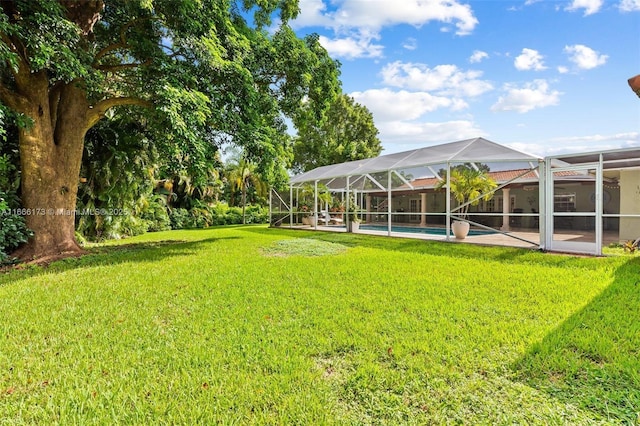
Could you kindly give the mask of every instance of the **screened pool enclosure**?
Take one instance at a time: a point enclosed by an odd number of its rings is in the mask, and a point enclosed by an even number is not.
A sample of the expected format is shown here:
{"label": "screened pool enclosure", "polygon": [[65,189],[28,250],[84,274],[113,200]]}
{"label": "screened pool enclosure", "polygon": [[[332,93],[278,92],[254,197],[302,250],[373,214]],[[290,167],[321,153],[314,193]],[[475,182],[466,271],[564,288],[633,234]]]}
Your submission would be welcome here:
{"label": "screened pool enclosure", "polygon": [[[455,241],[451,225],[457,221],[470,223],[471,232],[464,242],[517,246],[583,253],[601,254],[601,245],[640,237],[640,149],[544,158],[524,153],[482,138],[475,138],[362,160],[320,167],[292,178],[287,190],[271,191],[271,226],[344,232],[349,231],[382,235]],[[482,171],[495,182],[495,186],[461,204],[457,201],[451,191],[451,172],[462,167]],[[633,186],[632,182],[639,186],[637,191],[620,189]]]}

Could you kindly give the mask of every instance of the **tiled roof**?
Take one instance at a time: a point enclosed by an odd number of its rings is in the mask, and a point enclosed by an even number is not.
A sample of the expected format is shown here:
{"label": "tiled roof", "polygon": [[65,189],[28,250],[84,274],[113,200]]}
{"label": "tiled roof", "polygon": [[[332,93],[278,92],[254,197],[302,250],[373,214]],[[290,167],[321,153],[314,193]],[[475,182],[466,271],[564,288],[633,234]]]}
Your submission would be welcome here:
{"label": "tiled roof", "polygon": [[[519,169],[517,170],[510,170],[490,172],[487,174],[500,185],[513,180],[514,183],[537,183],[539,180],[538,176],[534,170]],[[411,185],[415,188],[428,188],[436,186],[438,179],[433,177],[428,178],[419,178],[411,181]],[[577,172],[569,171],[553,172],[557,176],[563,177],[578,176]]]}

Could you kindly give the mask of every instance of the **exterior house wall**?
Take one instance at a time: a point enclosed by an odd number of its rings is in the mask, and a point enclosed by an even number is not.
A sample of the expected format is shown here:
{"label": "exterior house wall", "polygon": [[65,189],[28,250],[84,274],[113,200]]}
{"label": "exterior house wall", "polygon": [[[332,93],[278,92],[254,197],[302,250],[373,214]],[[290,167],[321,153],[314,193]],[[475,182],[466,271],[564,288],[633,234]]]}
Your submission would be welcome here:
{"label": "exterior house wall", "polygon": [[603,214],[620,214],[620,187],[611,187],[609,188],[605,186],[604,190],[609,196],[605,196],[603,208]]}
{"label": "exterior house wall", "polygon": [[[616,215],[620,213],[620,188],[616,185],[614,186],[605,184],[603,202],[603,214],[607,215],[611,214]],[[615,231],[619,230],[620,219],[617,217],[603,217],[603,231]]]}
{"label": "exterior house wall", "polygon": [[[640,215],[640,170],[620,170],[620,215],[631,214]],[[620,240],[626,240],[635,239],[640,237],[640,217],[633,218],[627,217],[620,217],[620,228],[619,232]]]}

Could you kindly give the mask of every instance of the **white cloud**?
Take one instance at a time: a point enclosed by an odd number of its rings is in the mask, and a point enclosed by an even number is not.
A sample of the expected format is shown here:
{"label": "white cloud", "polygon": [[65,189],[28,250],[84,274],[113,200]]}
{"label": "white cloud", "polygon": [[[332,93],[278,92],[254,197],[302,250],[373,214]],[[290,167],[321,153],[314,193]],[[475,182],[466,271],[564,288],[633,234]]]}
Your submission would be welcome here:
{"label": "white cloud", "polygon": [[384,85],[422,91],[432,91],[442,95],[466,96],[471,97],[478,96],[493,89],[491,83],[480,79],[482,72],[473,70],[466,71],[460,70],[456,65],[439,65],[433,68],[417,63],[407,63],[396,61],[385,66],[381,72]]}
{"label": "white cloud", "polygon": [[543,57],[538,51],[531,49],[527,48],[523,48],[522,53],[514,59],[514,66],[519,70],[531,70],[540,71],[546,69],[543,62]]}
{"label": "white cloud", "polygon": [[492,111],[515,111],[521,113],[527,112],[537,108],[541,108],[558,104],[561,92],[550,89],[547,81],[543,79],[524,84],[524,87],[519,87],[509,84],[505,85],[504,90],[507,92],[505,96],[501,96],[498,100],[491,108]]}
{"label": "white cloud", "polygon": [[379,44],[374,44],[373,40],[378,39],[378,36],[374,37],[361,34],[350,37],[331,39],[324,36],[319,36],[319,42],[327,51],[331,57],[336,58],[354,59],[357,58],[373,58],[382,57],[383,46]]}
{"label": "white cloud", "polygon": [[567,54],[571,55],[569,59],[581,69],[591,69],[601,65],[605,64],[608,57],[607,55],[600,55],[599,53],[588,47],[583,45],[574,45],[570,46],[565,46],[564,50]]}
{"label": "white cloud", "polygon": [[640,0],[621,0],[620,4],[619,5],[619,9],[623,12],[627,12],[640,11]]}
{"label": "white cloud", "polygon": [[[572,149],[577,146],[581,147],[576,151],[596,151],[602,149],[614,149],[622,147],[631,147],[640,146],[640,132],[626,132],[624,133],[620,133],[608,135],[602,135],[598,134],[594,135],[554,138],[553,141],[558,144],[570,144]],[[597,145],[597,149],[593,147]],[[604,143],[609,142],[609,144]]]}
{"label": "white cloud", "polygon": [[462,99],[437,96],[424,92],[411,92],[404,90],[395,91],[388,88],[349,93],[359,103],[366,106],[372,113],[377,127],[380,132],[380,139],[385,141],[386,148],[395,151],[410,148],[403,145],[425,144],[439,142],[464,139],[480,136],[486,136],[473,122],[467,119],[441,122],[428,122],[422,117],[438,110],[445,109],[456,111],[469,107]]}
{"label": "white cloud", "polygon": [[329,27],[333,25],[333,19],[327,12],[327,8],[323,0],[300,0],[299,3],[300,12],[294,22],[296,27],[300,28],[305,27],[314,26]]}
{"label": "white cloud", "polygon": [[[373,45],[375,53],[366,48],[357,48],[366,40],[379,39],[379,34],[382,28],[403,24],[419,27],[433,21],[439,22],[454,26],[458,35],[468,35],[475,29],[478,21],[469,5],[460,3],[456,0],[404,0],[400,2],[393,0],[377,0],[374,8],[369,0],[343,0],[337,3],[337,7],[328,6],[336,3],[329,0],[300,0],[299,5],[301,11],[298,17],[292,21],[292,25],[297,28],[320,26],[334,29],[337,38],[333,41],[338,52],[345,52],[346,57],[355,58],[360,51],[365,57],[380,56],[382,52],[382,45]],[[345,38],[344,34],[350,35]]]}
{"label": "white cloud", "polygon": [[376,124],[380,132],[380,138],[386,142],[387,148],[391,148],[389,152],[414,148],[409,145],[415,145],[426,146],[431,143],[439,143],[474,138],[488,135],[479,128],[473,121],[463,120],[453,120],[455,121],[435,122],[411,122],[395,121]]}
{"label": "white cloud", "polygon": [[[420,26],[433,21],[442,22],[455,25],[457,29],[456,33],[460,35],[470,34],[478,23],[469,5],[459,3],[455,0],[404,0],[400,3],[396,0],[377,0],[373,8],[370,0],[343,0],[338,8],[331,16],[337,26],[350,28],[357,27],[376,29],[399,24],[407,24],[415,26]],[[307,0],[303,0],[300,7],[304,7]]]}
{"label": "white cloud", "polygon": [[488,58],[489,57],[488,53],[483,51],[477,50],[475,50],[469,59],[470,64],[471,63],[476,63],[480,62],[484,59]]}
{"label": "white cloud", "polygon": [[320,26],[338,29],[368,28],[378,30],[386,26],[393,26],[399,24],[408,24],[418,27],[433,21],[456,25],[458,35],[465,35],[470,34],[478,23],[469,5],[460,3],[456,0],[404,0],[400,2],[393,0],[377,0],[373,8],[370,0],[342,0],[336,10],[329,10],[324,0],[300,0],[299,5],[301,12],[292,24],[297,27]]}
{"label": "white cloud", "polygon": [[624,148],[635,148],[640,147],[640,132],[630,132],[607,135],[591,135],[562,137],[540,140],[535,143],[525,142],[508,143],[507,146],[520,151],[542,156],[558,155],[562,154],[582,152],[594,152]]}
{"label": "white cloud", "polygon": [[557,69],[560,74],[565,74],[569,72],[569,69],[567,67],[563,66],[558,66]]}
{"label": "white cloud", "polygon": [[408,38],[403,44],[403,48],[404,48],[411,51],[416,49],[417,47],[417,40],[414,38]]}
{"label": "white cloud", "polygon": [[580,9],[584,9],[584,17],[598,12],[603,4],[603,0],[573,0],[571,4],[565,10],[572,11],[576,11]]}
{"label": "white cloud", "polygon": [[435,96],[425,92],[409,92],[404,90],[396,91],[386,88],[384,89],[373,89],[362,92],[354,92],[350,94],[357,102],[366,106],[372,113],[376,122],[403,121],[414,120],[429,112],[444,108],[448,108],[454,110],[459,110],[469,107],[464,101],[458,98],[450,98],[442,96]]}

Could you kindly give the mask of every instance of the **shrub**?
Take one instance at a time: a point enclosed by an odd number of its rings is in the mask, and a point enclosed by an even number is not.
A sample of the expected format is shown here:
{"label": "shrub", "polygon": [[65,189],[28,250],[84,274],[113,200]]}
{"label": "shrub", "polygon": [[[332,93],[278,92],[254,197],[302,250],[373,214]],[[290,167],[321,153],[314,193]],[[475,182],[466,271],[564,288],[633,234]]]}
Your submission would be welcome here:
{"label": "shrub", "polygon": [[183,229],[188,228],[191,223],[189,211],[183,208],[175,208],[170,210],[169,215],[171,229]]}
{"label": "shrub", "polygon": [[19,247],[22,244],[26,242],[32,233],[26,226],[23,217],[11,213],[10,207],[12,207],[8,201],[9,196],[4,191],[0,191],[0,264],[11,263],[15,260],[10,258],[9,254]]}
{"label": "shrub", "polygon": [[147,220],[131,215],[127,215],[125,216],[113,216],[109,218],[113,219],[113,227],[107,227],[108,231],[104,236],[105,239],[118,239],[144,234],[149,229],[149,223]]}
{"label": "shrub", "polygon": [[190,210],[190,222],[187,227],[194,228],[207,228],[213,224],[211,212],[205,207],[195,207]]}
{"label": "shrub", "polygon": [[238,207],[230,207],[226,215],[226,224],[242,224],[242,208]]}
{"label": "shrub", "polygon": [[229,223],[227,217],[229,211],[229,207],[227,203],[218,203],[211,207],[210,207],[213,225],[224,225]]}
{"label": "shrub", "polygon": [[267,223],[269,219],[269,209],[264,206],[255,205],[247,206],[245,213],[246,219],[246,224],[253,223]]}
{"label": "shrub", "polygon": [[76,231],[75,232],[75,238],[77,243],[82,247],[83,247],[86,245],[87,241],[86,239],[80,232]]}
{"label": "shrub", "polygon": [[170,219],[167,210],[166,203],[163,197],[159,196],[155,196],[150,199],[148,204],[145,207],[140,217],[147,222],[147,231],[153,232],[167,230],[171,229]]}
{"label": "shrub", "polygon": [[[241,224],[243,223],[241,207],[230,207],[225,203],[219,203],[209,208],[212,216],[213,225],[224,225]],[[267,223],[268,221],[269,212],[267,207],[256,205],[247,205],[245,209],[245,220],[247,224],[256,223]]]}

